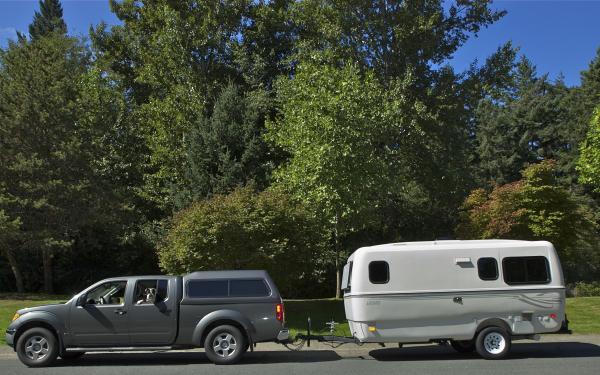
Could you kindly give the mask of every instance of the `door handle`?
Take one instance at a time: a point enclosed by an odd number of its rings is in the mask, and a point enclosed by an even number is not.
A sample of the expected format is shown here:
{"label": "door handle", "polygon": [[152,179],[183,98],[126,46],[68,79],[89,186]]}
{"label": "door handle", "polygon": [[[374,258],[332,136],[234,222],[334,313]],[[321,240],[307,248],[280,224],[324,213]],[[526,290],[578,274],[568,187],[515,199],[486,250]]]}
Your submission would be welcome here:
{"label": "door handle", "polygon": [[114,313],[118,315],[123,315],[127,313],[126,311],[118,309],[117,309],[113,311],[115,312]]}
{"label": "door handle", "polygon": [[453,300],[453,302],[460,304],[464,303],[463,302],[463,298],[461,297],[454,297]]}

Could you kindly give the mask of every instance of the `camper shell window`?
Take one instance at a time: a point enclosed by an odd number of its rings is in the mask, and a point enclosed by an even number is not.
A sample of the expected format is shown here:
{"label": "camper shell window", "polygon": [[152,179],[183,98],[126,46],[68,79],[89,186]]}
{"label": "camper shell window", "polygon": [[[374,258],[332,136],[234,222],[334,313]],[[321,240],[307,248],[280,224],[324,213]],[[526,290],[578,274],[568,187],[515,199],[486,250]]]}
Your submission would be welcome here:
{"label": "camper shell window", "polygon": [[389,264],[385,261],[371,261],[368,266],[369,270],[369,279],[371,283],[376,284],[384,284],[388,283],[389,279]]}
{"label": "camper shell window", "polygon": [[550,275],[549,264],[547,258],[543,256],[529,256],[525,257],[510,257],[504,258],[502,262],[504,279],[506,283],[510,285],[521,284],[545,284],[550,282]]}
{"label": "camper shell window", "polygon": [[487,257],[479,258],[477,262],[478,274],[481,280],[488,281],[497,280],[499,275],[498,270],[498,264],[496,258]]}
{"label": "camper shell window", "polygon": [[195,298],[214,298],[237,297],[266,297],[271,295],[271,290],[264,279],[223,279],[221,280],[190,280],[187,284],[186,292],[188,297]]}

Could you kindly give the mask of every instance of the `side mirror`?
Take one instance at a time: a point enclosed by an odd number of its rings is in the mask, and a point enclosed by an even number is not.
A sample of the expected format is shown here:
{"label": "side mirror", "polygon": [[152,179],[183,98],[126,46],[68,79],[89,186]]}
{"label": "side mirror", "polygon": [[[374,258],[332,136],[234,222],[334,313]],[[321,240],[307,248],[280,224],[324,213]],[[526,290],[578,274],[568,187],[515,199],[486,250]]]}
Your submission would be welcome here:
{"label": "side mirror", "polygon": [[82,295],[78,297],[76,302],[76,306],[80,307],[85,305],[85,300],[86,296],[84,295]]}

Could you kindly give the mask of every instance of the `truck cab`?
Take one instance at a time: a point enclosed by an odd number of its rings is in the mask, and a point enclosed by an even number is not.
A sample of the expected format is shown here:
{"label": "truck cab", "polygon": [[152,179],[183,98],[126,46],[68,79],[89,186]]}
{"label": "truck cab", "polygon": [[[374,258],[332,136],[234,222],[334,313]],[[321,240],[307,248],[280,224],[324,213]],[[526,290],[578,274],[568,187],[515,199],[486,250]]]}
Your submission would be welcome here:
{"label": "truck cab", "polygon": [[6,343],[13,347],[22,362],[31,367],[48,366],[59,356],[65,360],[80,356],[86,352],[103,351],[165,350],[204,347],[208,358],[219,365],[238,362],[244,353],[256,342],[273,341],[285,341],[288,337],[288,331],[284,327],[284,311],[281,297],[273,281],[265,271],[208,271],[191,273],[185,276],[137,276],[119,277],[102,280],[85,289],[63,304],[40,306],[17,311],[6,333]]}

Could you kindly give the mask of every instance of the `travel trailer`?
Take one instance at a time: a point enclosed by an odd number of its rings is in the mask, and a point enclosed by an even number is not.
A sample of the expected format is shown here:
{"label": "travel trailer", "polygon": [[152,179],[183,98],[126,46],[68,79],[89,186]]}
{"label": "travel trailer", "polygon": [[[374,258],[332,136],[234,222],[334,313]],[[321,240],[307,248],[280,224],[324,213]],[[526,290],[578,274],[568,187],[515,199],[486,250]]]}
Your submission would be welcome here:
{"label": "travel trailer", "polygon": [[543,241],[493,240],[439,241],[398,243],[359,248],[350,256],[344,268],[342,284],[346,316],[353,336],[361,342],[393,343],[449,342],[458,352],[476,351],[484,358],[495,359],[504,357],[510,349],[512,339],[527,338],[536,339],[538,334],[559,331],[565,319],[565,287],[559,259],[552,243]]}

